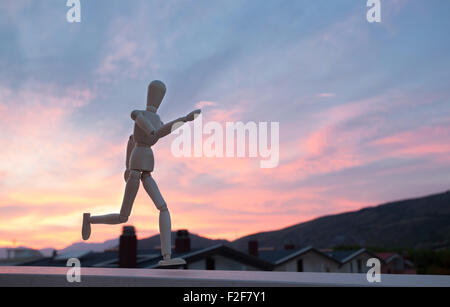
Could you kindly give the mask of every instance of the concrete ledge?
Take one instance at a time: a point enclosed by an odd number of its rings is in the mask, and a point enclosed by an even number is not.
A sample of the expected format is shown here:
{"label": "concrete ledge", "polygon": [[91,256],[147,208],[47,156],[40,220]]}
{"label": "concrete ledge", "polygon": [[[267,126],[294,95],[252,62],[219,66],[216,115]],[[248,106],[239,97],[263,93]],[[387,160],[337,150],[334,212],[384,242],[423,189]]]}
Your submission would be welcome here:
{"label": "concrete ledge", "polygon": [[364,274],[314,273],[279,272],[229,271],[178,270],[125,269],[87,268],[81,268],[81,283],[69,283],[65,277],[69,268],[59,267],[0,267],[0,287],[16,286],[29,287],[56,286],[60,287],[77,286],[98,286],[109,287],[114,286],[137,287],[278,287],[282,286],[305,287],[313,287],[317,286],[330,287],[354,286],[359,287],[419,287],[426,286],[450,287],[450,276],[410,275],[381,275],[381,283],[369,283]]}

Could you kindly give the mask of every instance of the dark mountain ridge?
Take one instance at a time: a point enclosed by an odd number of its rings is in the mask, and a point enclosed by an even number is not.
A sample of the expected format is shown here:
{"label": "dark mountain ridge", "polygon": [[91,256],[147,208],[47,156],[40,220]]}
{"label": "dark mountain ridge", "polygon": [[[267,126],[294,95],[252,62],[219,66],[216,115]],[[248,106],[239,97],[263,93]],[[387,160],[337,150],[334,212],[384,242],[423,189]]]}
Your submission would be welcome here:
{"label": "dark mountain ridge", "polygon": [[258,233],[243,237],[232,242],[232,246],[240,250],[246,250],[248,240],[258,240],[260,247],[274,247],[280,250],[286,244],[294,244],[298,246],[304,246],[311,245],[318,248],[330,248],[341,245],[353,245],[387,248],[422,248],[426,249],[439,247],[450,246],[450,192],[424,197],[392,202],[351,212],[321,217],[313,220],[288,227],[280,230]]}

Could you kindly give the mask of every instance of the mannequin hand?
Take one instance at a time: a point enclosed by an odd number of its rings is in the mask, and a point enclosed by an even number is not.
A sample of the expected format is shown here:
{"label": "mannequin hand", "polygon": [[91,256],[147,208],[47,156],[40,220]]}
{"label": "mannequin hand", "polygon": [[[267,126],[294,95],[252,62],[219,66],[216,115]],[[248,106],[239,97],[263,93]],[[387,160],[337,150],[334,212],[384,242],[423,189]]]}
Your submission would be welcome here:
{"label": "mannequin hand", "polygon": [[202,110],[199,109],[195,110],[191,112],[184,118],[186,122],[191,121],[192,121],[202,112],[200,111]]}

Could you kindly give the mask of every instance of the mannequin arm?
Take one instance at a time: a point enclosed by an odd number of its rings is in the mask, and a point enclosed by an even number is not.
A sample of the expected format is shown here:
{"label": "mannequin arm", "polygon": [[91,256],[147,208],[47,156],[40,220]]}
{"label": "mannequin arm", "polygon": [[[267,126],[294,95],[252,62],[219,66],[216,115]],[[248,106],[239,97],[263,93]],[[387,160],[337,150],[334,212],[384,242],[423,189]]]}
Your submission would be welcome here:
{"label": "mannequin arm", "polygon": [[[186,115],[188,116],[181,117],[177,119],[165,124],[156,131],[155,133],[158,138],[160,138],[164,137],[168,135],[174,130],[178,129],[180,127],[185,123],[189,121],[193,121],[201,112],[201,110],[196,110]],[[173,125],[177,124],[175,127]]]}
{"label": "mannequin arm", "polygon": [[150,136],[154,135],[155,131],[155,129],[150,121],[145,118],[141,112],[135,111],[132,114],[132,118],[141,129],[149,136]]}
{"label": "mannequin arm", "polygon": [[179,123],[180,123],[176,128],[182,127],[180,126],[187,121],[186,120],[184,117],[183,117],[181,117],[177,119],[165,124],[158,129],[155,133],[158,138],[162,138],[170,134],[172,131],[174,124]]}
{"label": "mannequin arm", "polygon": [[124,178],[126,183],[127,182],[129,175],[130,171],[129,166],[130,168],[130,159],[131,153],[135,145],[135,143],[133,135],[132,134],[129,138],[127,146],[126,163],[126,169],[124,173]]}

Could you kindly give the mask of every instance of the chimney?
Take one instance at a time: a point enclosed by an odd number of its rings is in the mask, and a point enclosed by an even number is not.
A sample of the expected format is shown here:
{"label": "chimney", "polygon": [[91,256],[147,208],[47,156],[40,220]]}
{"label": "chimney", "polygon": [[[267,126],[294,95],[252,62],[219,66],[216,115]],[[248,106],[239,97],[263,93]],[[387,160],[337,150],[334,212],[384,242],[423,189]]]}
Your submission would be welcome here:
{"label": "chimney", "polygon": [[258,257],[258,241],[254,240],[250,240],[248,243],[248,253],[253,256]]}
{"label": "chimney", "polygon": [[287,250],[295,250],[295,248],[296,248],[294,244],[285,244],[284,249]]}
{"label": "chimney", "polygon": [[120,236],[119,249],[119,268],[136,268],[137,248],[137,240],[134,226],[124,226],[122,235]]}
{"label": "chimney", "polygon": [[189,252],[191,249],[191,244],[188,230],[178,230],[175,242],[175,251],[176,253],[180,253]]}

